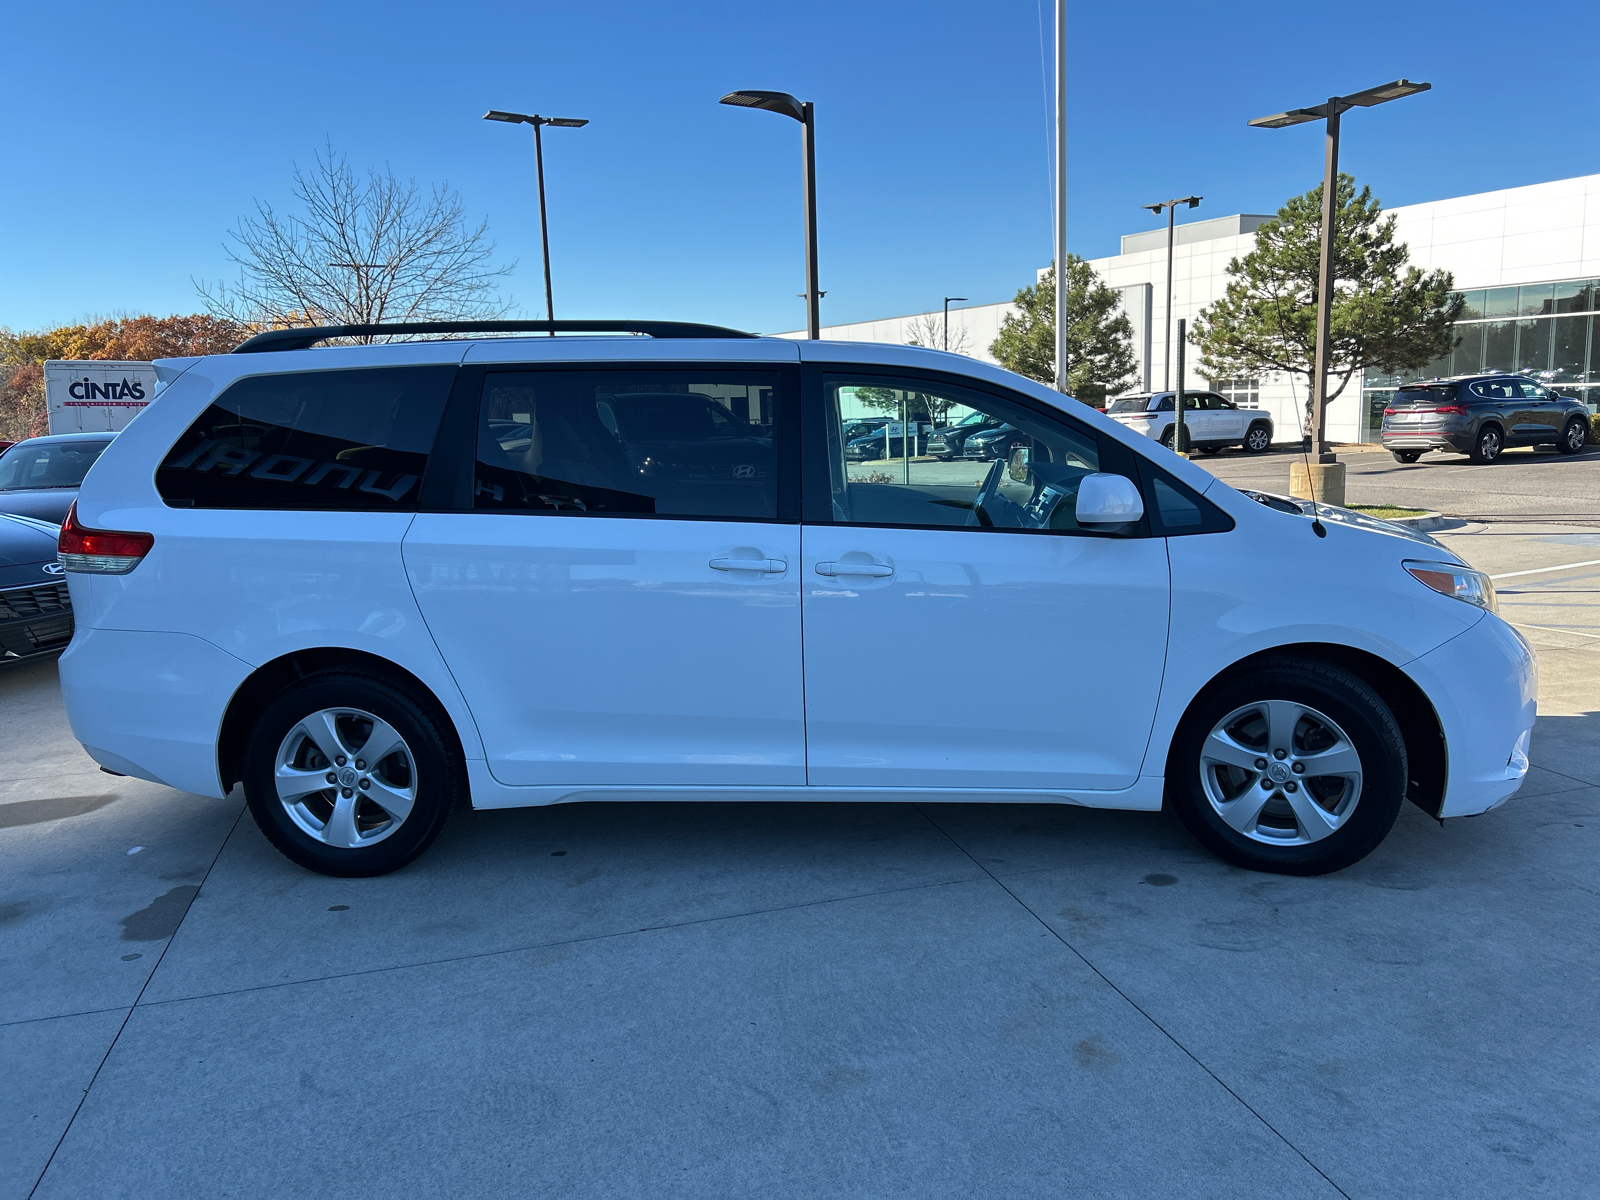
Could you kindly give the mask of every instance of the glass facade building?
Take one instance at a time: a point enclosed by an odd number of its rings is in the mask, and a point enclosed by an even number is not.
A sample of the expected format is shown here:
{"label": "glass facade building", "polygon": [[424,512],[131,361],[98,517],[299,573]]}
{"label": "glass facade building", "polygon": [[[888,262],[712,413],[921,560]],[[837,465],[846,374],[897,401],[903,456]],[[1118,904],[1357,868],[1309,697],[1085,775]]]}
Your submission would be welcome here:
{"label": "glass facade building", "polygon": [[1383,409],[1401,380],[1494,372],[1516,372],[1535,378],[1562,394],[1584,400],[1592,413],[1600,409],[1600,280],[1589,279],[1471,290],[1462,293],[1465,302],[1456,330],[1459,340],[1453,352],[1428,364],[1423,370],[1393,376],[1368,371],[1363,380],[1365,425],[1364,440],[1377,441]]}

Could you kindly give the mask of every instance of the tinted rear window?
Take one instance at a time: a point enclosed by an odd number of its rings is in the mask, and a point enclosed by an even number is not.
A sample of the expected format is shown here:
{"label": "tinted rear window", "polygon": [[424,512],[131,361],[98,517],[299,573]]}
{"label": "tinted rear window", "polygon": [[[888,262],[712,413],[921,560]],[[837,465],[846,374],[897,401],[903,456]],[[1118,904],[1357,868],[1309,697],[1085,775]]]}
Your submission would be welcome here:
{"label": "tinted rear window", "polygon": [[242,379],[227,388],[180,438],[157,471],[157,489],[168,502],[211,508],[413,511],[417,506],[421,480],[456,369],[452,366],[409,366],[265,375]]}
{"label": "tinted rear window", "polygon": [[1393,406],[1424,405],[1432,405],[1456,400],[1459,388],[1456,383],[1444,383],[1446,384],[1404,385],[1395,393]]}
{"label": "tinted rear window", "polygon": [[1141,412],[1147,410],[1150,400],[1148,396],[1114,400],[1106,411],[1111,414],[1134,412]]}

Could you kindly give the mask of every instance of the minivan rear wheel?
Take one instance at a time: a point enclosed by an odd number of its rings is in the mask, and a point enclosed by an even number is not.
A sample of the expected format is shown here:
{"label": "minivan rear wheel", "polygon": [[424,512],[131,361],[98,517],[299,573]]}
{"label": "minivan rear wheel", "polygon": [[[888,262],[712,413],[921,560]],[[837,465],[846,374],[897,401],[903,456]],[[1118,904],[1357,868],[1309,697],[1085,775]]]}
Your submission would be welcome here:
{"label": "minivan rear wheel", "polygon": [[251,814],[267,839],[293,862],[316,872],[338,877],[368,877],[390,872],[412,861],[432,843],[467,790],[463,762],[433,706],[393,683],[362,675],[342,672],[313,675],[296,682],[269,703],[257,721],[245,751],[243,781]]}
{"label": "minivan rear wheel", "polygon": [[1247,675],[1215,688],[1192,707],[1175,739],[1169,769],[1168,798],[1182,821],[1202,844],[1227,861],[1252,870],[1297,875],[1314,875],[1339,870],[1365,857],[1383,840],[1395,821],[1403,798],[1408,769],[1405,744],[1394,716],[1374,690],[1354,674],[1326,663],[1288,657],[1269,660]]}

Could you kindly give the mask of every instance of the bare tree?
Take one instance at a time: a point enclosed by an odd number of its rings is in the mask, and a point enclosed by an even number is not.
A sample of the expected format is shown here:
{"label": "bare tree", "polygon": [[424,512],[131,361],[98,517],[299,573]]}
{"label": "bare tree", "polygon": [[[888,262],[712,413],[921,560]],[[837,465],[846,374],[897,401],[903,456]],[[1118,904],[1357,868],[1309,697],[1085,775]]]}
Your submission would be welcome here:
{"label": "bare tree", "polygon": [[414,181],[369,170],[364,183],[329,144],[309,172],[295,167],[293,194],[304,207],[304,215],[280,214],[263,201],[231,231],[228,256],[241,270],[237,284],[196,285],[212,315],[254,326],[278,327],[311,324],[367,324],[383,321],[484,319],[503,315],[512,305],[497,296],[498,280],[512,268],[491,266],[494,244],[487,238],[487,222],[468,226],[459,195],[442,184],[423,194]]}
{"label": "bare tree", "polygon": [[965,328],[959,324],[949,329],[948,346],[945,341],[945,325],[942,313],[928,313],[911,319],[907,344],[920,347],[947,350],[952,353],[970,354],[970,342]]}

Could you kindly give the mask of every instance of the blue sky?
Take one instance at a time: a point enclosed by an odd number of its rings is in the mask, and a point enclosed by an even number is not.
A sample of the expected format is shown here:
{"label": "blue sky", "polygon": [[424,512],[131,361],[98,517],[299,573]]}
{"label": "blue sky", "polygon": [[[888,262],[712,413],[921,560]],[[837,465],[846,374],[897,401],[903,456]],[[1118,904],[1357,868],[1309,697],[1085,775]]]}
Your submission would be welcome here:
{"label": "blue sky", "polygon": [[[224,234],[257,198],[283,206],[293,170],[328,139],[353,162],[458,189],[470,215],[487,217],[522,316],[543,315],[530,133],[478,119],[490,107],[591,118],[587,129],[550,131],[546,149],[558,315],[690,318],[773,332],[803,325],[799,126],[783,117],[717,106],[717,97],[739,86],[786,90],[817,103],[821,272],[825,324],[936,308],[947,293],[987,302],[1009,298],[1050,257],[1047,108],[1041,80],[1040,5],[1049,42],[1050,0],[760,3],[348,3],[290,6],[80,3],[65,8],[22,0],[7,11],[7,65],[0,88],[13,136],[0,187],[0,323],[20,330],[117,311],[188,312],[200,307],[191,279],[231,278]],[[1347,117],[1343,164],[1390,205],[1600,172],[1600,91],[1573,51],[1597,43],[1600,6],[1570,0],[1315,4],[1149,0],[1116,5],[1070,3],[1069,248],[1090,257],[1115,253],[1118,235],[1154,225],[1140,204],[1194,191],[1206,198],[1195,218],[1273,209],[1320,179],[1321,129],[1249,130],[1247,119],[1404,76],[1434,83],[1433,92]]]}

